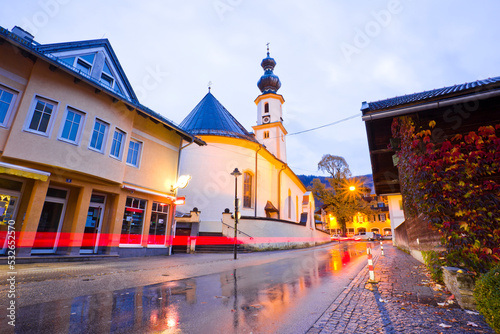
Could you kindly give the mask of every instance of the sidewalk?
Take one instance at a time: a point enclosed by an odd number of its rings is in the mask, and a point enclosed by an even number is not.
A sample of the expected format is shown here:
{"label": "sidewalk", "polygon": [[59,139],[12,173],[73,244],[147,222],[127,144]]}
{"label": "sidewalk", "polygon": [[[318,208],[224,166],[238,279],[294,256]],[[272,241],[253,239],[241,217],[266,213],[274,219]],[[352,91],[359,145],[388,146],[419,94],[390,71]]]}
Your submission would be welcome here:
{"label": "sidewalk", "polygon": [[[380,248],[375,256],[375,279],[379,284],[366,284],[369,278],[367,265],[337,298],[307,333],[311,334],[346,333],[489,333],[495,333],[484,321],[481,315],[463,310],[456,303],[450,304],[446,302],[450,294],[443,291],[436,291],[428,284],[429,279],[424,273],[424,266],[412,257],[388,243],[384,243],[384,256],[380,256]],[[438,303],[445,303],[447,306],[439,306]]]}

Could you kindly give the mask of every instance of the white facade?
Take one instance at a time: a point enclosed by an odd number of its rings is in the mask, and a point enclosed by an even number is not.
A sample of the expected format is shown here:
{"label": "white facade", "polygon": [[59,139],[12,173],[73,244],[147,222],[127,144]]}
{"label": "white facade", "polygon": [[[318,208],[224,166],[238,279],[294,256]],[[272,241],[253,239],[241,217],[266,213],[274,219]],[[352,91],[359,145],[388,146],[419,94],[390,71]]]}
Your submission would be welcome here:
{"label": "white facade", "polygon": [[252,193],[250,207],[245,207],[242,199],[244,178],[242,174],[237,179],[241,215],[249,217],[266,217],[265,207],[268,201],[279,211],[279,219],[286,220],[298,223],[302,212],[302,198],[305,192],[305,188],[288,166],[277,159],[267,150],[257,143],[242,139],[213,136],[201,136],[208,146],[200,147],[192,145],[183,150],[180,164],[181,174],[188,174],[193,176],[187,188],[179,190],[179,195],[187,197],[185,207],[191,209],[196,206],[202,213],[200,227],[200,232],[222,232],[221,220],[223,211],[227,208],[234,213],[235,183],[235,177],[230,174],[237,167],[241,173],[249,173],[252,177]]}
{"label": "white facade", "polygon": [[401,223],[403,223],[405,219],[402,202],[402,195],[400,194],[393,194],[391,195],[387,195],[388,200],[389,210],[391,221],[391,231],[393,236],[395,235],[394,233],[394,229],[398,227]]}

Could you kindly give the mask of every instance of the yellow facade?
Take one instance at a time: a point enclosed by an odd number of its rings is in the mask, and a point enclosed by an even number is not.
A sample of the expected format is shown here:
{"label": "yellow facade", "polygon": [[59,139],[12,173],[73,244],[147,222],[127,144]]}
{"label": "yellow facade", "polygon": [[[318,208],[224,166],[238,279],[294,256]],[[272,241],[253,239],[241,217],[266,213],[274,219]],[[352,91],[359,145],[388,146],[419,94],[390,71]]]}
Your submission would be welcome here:
{"label": "yellow facade", "polygon": [[0,95],[0,114],[4,119],[0,127],[0,249],[6,254],[8,221],[15,221],[18,256],[28,256],[41,253],[61,255],[98,254],[143,255],[168,253],[175,209],[174,201],[176,193],[172,189],[178,177],[178,162],[183,140],[202,142],[172,125],[140,105],[100,87],[98,83],[91,81],[31,48],[31,44],[19,40],[15,35],[0,27]]}
{"label": "yellow facade", "polygon": [[[352,236],[361,232],[375,232],[383,235],[387,235],[391,234],[391,223],[388,208],[387,198],[384,196],[373,196],[364,198],[370,202],[373,212],[368,215],[360,213],[352,217],[352,220],[346,223],[346,236]],[[341,228],[337,221],[336,217],[330,213],[324,213],[322,219],[326,223],[326,228],[330,230],[332,234],[341,234]]]}

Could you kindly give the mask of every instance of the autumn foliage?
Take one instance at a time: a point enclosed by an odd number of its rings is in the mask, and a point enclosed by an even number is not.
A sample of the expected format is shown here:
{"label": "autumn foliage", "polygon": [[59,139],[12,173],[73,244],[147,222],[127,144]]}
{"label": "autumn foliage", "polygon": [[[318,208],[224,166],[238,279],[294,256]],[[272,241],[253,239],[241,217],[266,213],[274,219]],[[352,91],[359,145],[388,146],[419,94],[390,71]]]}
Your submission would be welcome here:
{"label": "autumn foliage", "polygon": [[500,260],[500,125],[480,127],[475,131],[439,140],[433,140],[433,133],[436,123],[431,121],[428,129],[416,129],[410,117],[394,118],[392,126],[392,135],[400,145],[397,153],[401,187],[405,205],[405,213],[412,218],[422,213],[441,235],[441,239],[446,251],[444,255],[448,265],[461,266],[476,272],[486,272]]}

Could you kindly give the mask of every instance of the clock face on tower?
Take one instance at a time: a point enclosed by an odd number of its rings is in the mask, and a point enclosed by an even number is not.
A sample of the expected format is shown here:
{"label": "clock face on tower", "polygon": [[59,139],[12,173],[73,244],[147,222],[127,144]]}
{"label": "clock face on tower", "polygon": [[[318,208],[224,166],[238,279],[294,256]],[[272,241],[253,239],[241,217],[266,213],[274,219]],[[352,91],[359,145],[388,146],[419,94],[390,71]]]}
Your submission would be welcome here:
{"label": "clock face on tower", "polygon": [[265,124],[270,122],[270,118],[269,116],[265,116],[262,118],[262,122]]}

